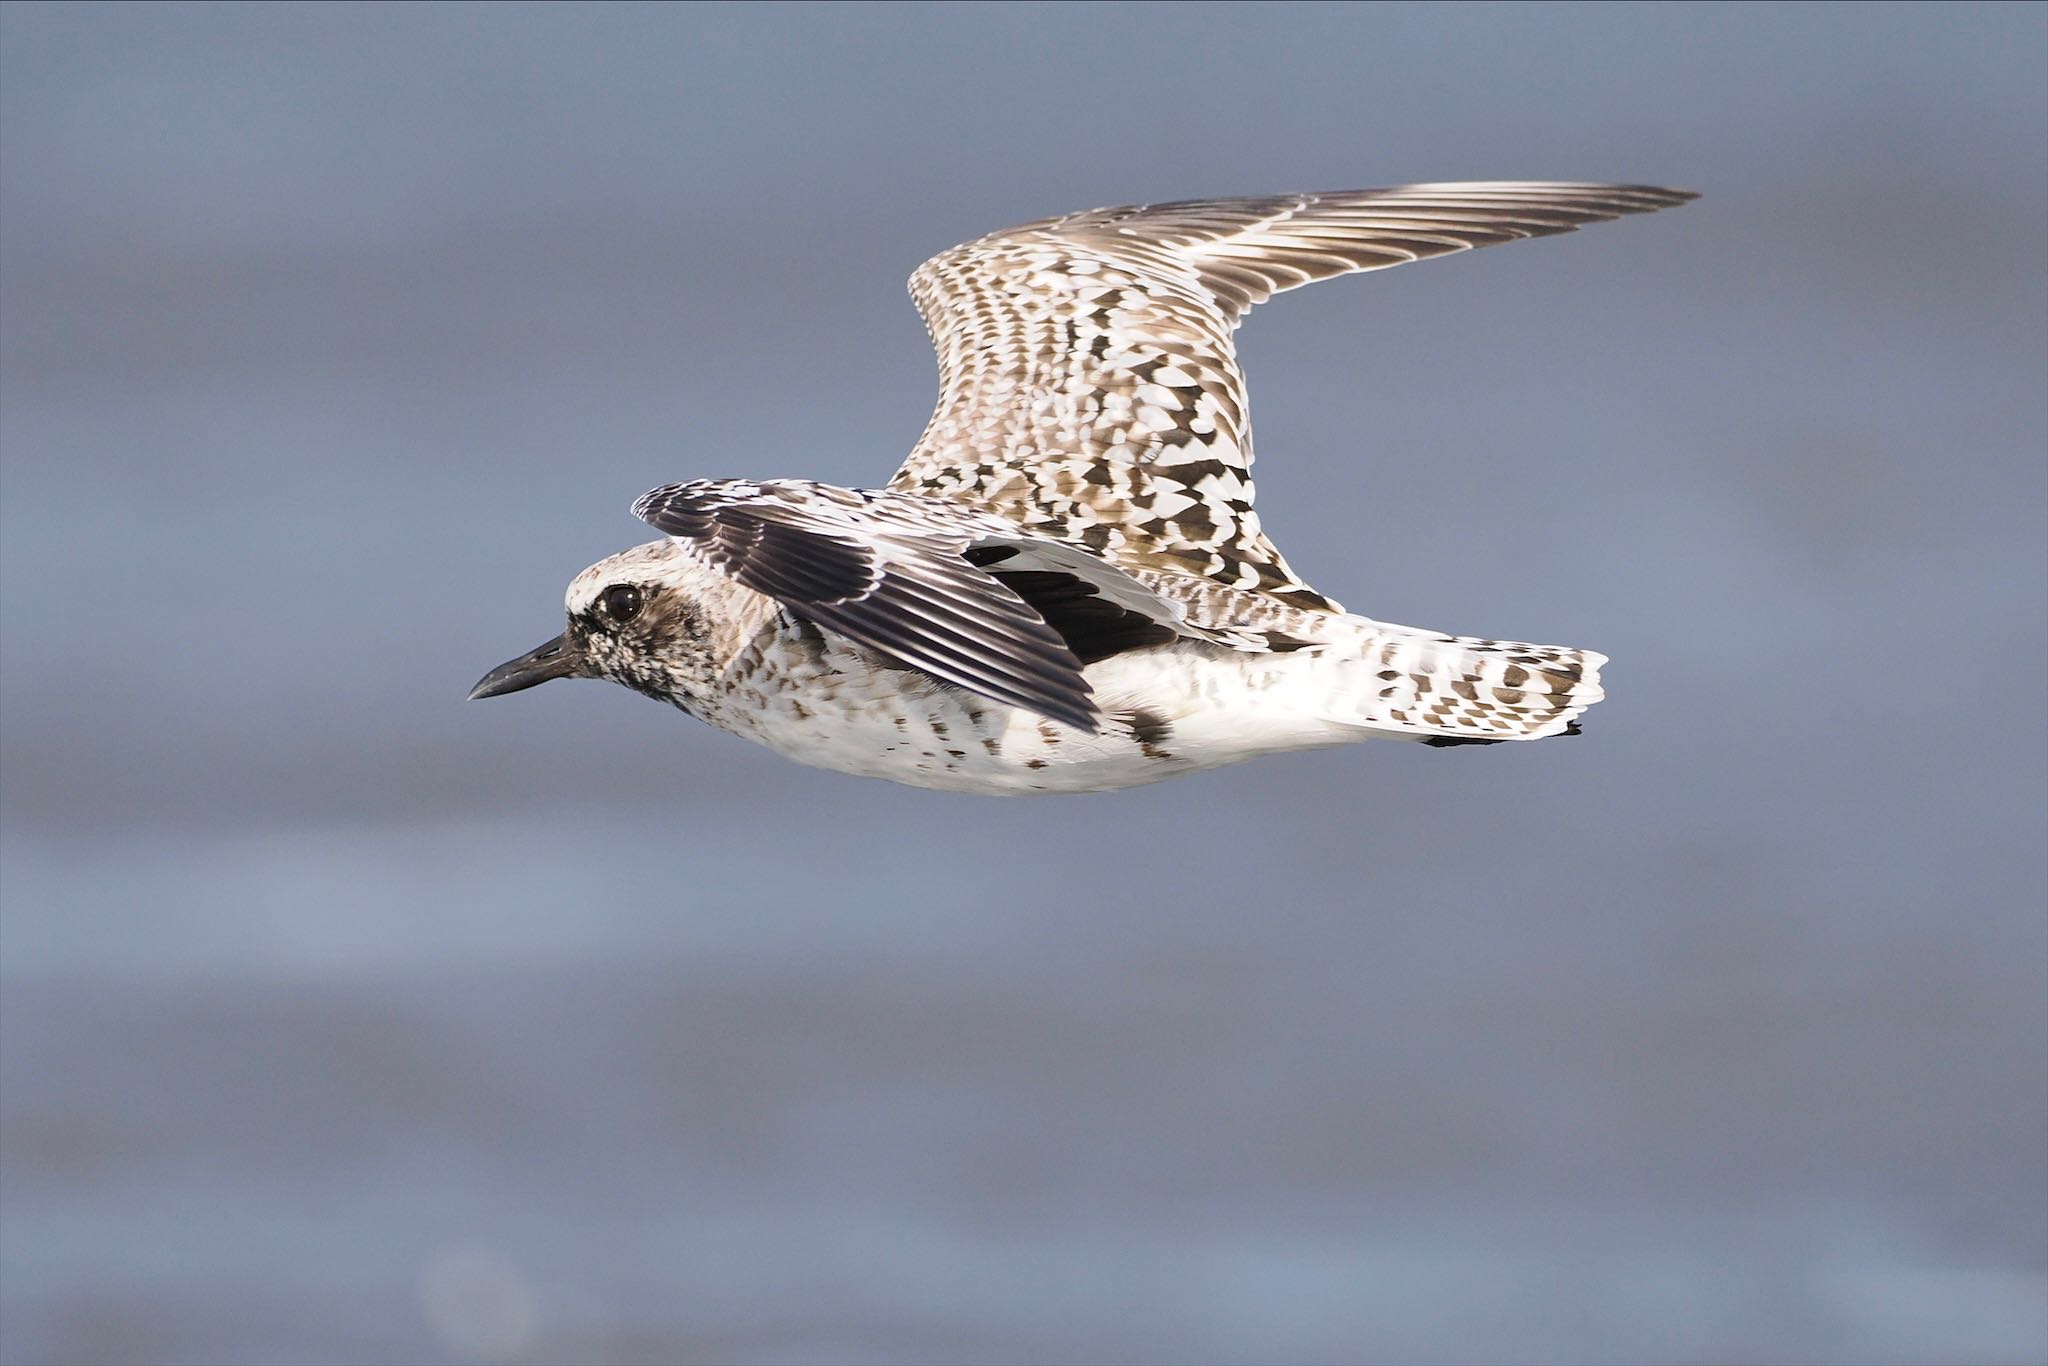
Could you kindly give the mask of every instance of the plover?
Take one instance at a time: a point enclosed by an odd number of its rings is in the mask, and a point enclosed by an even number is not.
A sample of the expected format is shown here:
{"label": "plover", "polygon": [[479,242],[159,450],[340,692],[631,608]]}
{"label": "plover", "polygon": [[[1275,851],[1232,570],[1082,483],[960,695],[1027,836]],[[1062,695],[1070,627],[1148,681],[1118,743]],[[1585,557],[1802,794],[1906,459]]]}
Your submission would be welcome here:
{"label": "plover", "polygon": [[802,480],[704,479],[651,490],[632,509],[666,537],[598,561],[570,582],[564,633],[485,675],[470,695],[489,698],[561,677],[608,678],[807,764],[927,787],[988,793],[1077,792],[1122,788],[1276,752],[1391,736],[1436,745],[1482,744],[1576,733],[1578,716],[1601,698],[1600,655],[1587,650],[1440,634],[1352,615],[1299,578],[1265,535],[1254,506],[1247,396],[1231,335],[1252,305],[1299,285],[1677,205],[1693,195],[1652,186],[1481,181],[1105,208],[1039,221],[977,239],[926,261],[909,285],[938,352],[941,397],[921,440],[884,489],[850,489]]}

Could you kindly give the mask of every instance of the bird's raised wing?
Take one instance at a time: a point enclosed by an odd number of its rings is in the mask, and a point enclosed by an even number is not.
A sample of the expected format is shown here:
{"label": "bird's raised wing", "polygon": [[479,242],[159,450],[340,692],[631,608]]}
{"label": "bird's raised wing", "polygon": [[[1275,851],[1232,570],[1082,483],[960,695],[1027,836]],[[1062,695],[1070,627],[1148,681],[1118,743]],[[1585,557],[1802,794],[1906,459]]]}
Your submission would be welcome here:
{"label": "bird's raised wing", "polygon": [[913,275],[909,287],[937,348],[942,390],[931,421],[890,487],[952,498],[1091,549],[1125,566],[1202,576],[1308,608],[1335,608],[1296,577],[1263,534],[1253,505],[1251,428],[1231,335],[1245,312],[1274,293],[1337,275],[1385,267],[1680,204],[1694,195],[1655,187],[1568,183],[1477,182],[1106,208],[1033,223],[978,239],[932,258]]}
{"label": "bird's raised wing", "polygon": [[901,663],[980,694],[1095,733],[1102,717],[1083,672],[1086,663],[1122,650],[1184,637],[1221,638],[1186,623],[1184,609],[1094,556],[1021,530],[1012,522],[980,510],[882,491],[857,491],[803,481],[717,481],[662,486],[636,500],[633,513],[673,538],[694,561],[782,604],[789,612]]}

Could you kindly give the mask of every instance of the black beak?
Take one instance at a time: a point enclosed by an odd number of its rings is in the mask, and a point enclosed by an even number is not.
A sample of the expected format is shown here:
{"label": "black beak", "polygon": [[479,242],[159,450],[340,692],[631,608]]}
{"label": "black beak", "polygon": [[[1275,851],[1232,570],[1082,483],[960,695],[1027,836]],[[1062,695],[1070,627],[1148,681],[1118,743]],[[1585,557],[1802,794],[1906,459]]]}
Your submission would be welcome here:
{"label": "black beak", "polygon": [[469,694],[469,701],[493,697],[526,689],[554,679],[581,675],[583,661],[581,651],[564,634],[521,656],[494,668],[477,683]]}

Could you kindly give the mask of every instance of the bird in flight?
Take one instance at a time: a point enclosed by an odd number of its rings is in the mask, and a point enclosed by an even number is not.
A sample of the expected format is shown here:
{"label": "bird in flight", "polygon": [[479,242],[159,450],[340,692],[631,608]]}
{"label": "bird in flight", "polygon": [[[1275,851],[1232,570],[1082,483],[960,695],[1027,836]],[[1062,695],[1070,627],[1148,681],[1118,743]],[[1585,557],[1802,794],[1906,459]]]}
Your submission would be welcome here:
{"label": "bird in flight", "polygon": [[851,489],[803,480],[711,479],[661,486],[632,508],[665,537],[598,561],[570,582],[564,633],[485,675],[470,697],[493,697],[566,676],[610,679],[806,764],[933,788],[990,793],[1083,792],[1128,787],[1270,753],[1392,736],[1435,745],[1481,744],[1577,733],[1576,718],[1601,698],[1599,654],[1579,649],[1440,634],[1352,615],[1298,577],[1264,533],[1254,505],[1246,385],[1231,338],[1250,307],[1298,285],[1678,205],[1691,193],[1648,186],[1533,182],[1478,182],[1102,208],[1026,224],[949,249],[918,268],[909,285],[939,355],[940,400],[918,444],[884,489]]}

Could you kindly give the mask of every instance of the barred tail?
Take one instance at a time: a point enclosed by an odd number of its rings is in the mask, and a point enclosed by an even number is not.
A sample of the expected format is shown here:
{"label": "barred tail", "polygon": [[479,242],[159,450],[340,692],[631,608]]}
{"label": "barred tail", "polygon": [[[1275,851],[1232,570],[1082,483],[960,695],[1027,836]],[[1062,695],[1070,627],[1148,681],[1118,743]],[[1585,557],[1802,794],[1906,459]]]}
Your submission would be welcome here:
{"label": "barred tail", "polygon": [[1603,698],[1599,672],[1607,657],[1590,651],[1487,639],[1454,637],[1373,622],[1362,656],[1346,661],[1347,684],[1331,706],[1329,720],[1442,745],[1537,739],[1576,732],[1575,718]]}

